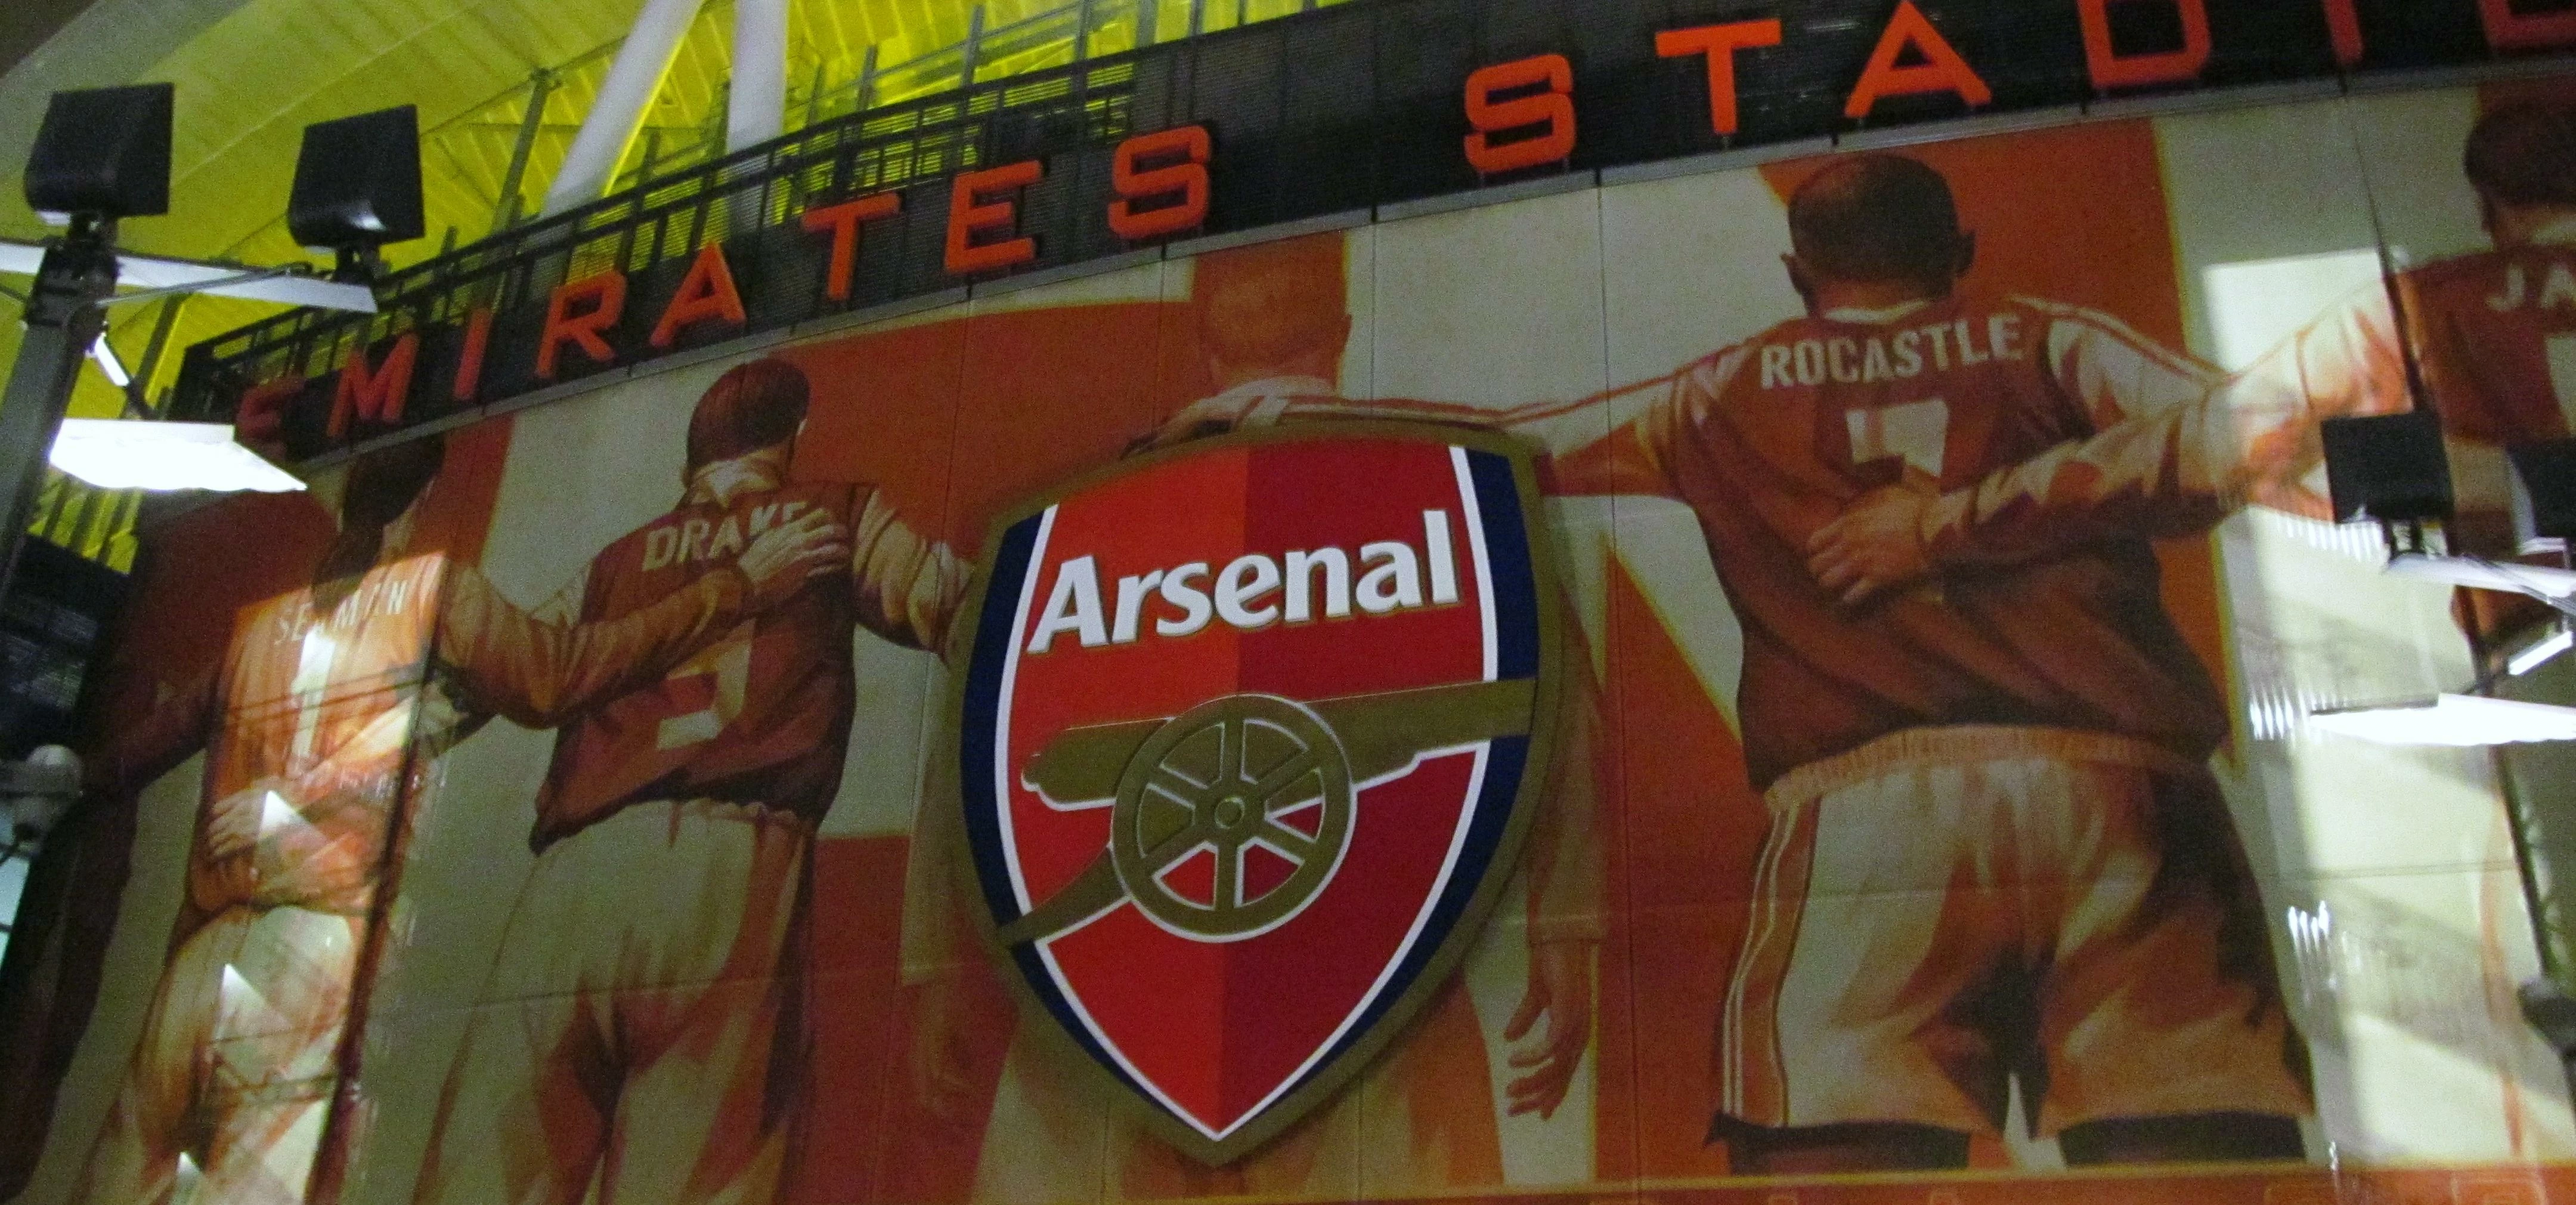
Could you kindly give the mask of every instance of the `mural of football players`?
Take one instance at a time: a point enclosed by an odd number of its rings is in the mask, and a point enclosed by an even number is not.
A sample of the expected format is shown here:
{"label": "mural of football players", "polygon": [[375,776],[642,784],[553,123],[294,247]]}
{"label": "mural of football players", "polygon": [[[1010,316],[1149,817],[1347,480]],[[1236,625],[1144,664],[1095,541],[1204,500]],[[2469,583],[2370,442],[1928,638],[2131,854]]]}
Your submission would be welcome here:
{"label": "mural of football players", "polygon": [[312,585],[244,610],[221,663],[118,740],[104,767],[109,797],[128,797],[202,747],[210,753],[177,934],[128,1076],[91,1154],[81,1199],[103,1203],[160,1202],[183,1190],[229,1202],[303,1201],[348,1056],[343,1050],[380,879],[401,841],[427,756],[492,713],[546,727],[659,677],[718,635],[787,596],[817,561],[837,555],[837,535],[825,521],[779,529],[743,558],[741,570],[607,623],[571,627],[540,622],[507,601],[473,568],[409,545],[444,456],[441,439],[401,443],[356,460],[345,479],[338,535],[311,574]]}
{"label": "mural of football players", "polygon": [[[1262,1150],[1225,1168],[1205,1168],[1133,1126],[1111,1130],[1112,1182],[1133,1198],[1347,1192],[1355,1138],[1371,1183],[1389,1191],[1427,1191],[1502,1183],[1502,1156],[1483,1031],[1463,984],[1453,982],[1382,1061],[1331,1104]],[[1292,410],[1328,410],[1345,405],[1338,382],[1350,334],[1343,238],[1333,233],[1202,255],[1192,267],[1192,332],[1216,394],[1184,412],[1218,414],[1204,432],[1176,426],[1139,440],[1130,451],[1218,431],[1246,412],[1269,420]],[[1593,820],[1591,747],[1595,699],[1580,689],[1564,705],[1549,799],[1530,842],[1529,986],[1503,1037],[1526,1044],[1512,1056],[1515,1074],[1506,1088],[1510,1112],[1551,1114],[1562,1104],[1591,1041],[1594,958],[1602,936],[1601,861]],[[1033,1029],[1053,1022],[1025,1016],[1008,1058],[974,1178],[977,1201],[1022,1202],[1088,1198],[1102,1173],[1086,1145],[1100,1140],[1100,1101]],[[916,1029],[914,1080],[924,1116],[953,1116],[966,1089],[966,1036],[952,1031],[960,1011],[935,979],[959,968],[961,937],[926,940],[922,925],[907,924],[908,977],[930,981]],[[957,890],[944,871],[955,855],[926,841],[916,846],[914,883],[935,885],[907,903],[907,916],[954,912],[955,903],[930,897]]]}
{"label": "mural of football players", "polygon": [[[2273,389],[2300,394],[2316,411],[2349,414],[2396,413],[2414,408],[2407,381],[2411,356],[2448,439],[2458,514],[2447,530],[2454,549],[2507,558],[2519,552],[2512,537],[2508,445],[2558,439],[2576,432],[2576,114],[2563,105],[2527,102],[2496,107],[2473,125],[2462,163],[2493,248],[2434,261],[2396,274],[2388,287],[2374,284],[2292,337],[2242,374]],[[2497,592],[2462,591],[2461,614],[2473,637],[2498,636],[2554,613],[2536,602]],[[2285,497],[2282,508],[2330,520],[2330,504],[2311,489]]]}
{"label": "mural of football players", "polygon": [[740,621],[659,680],[585,715],[562,730],[536,807],[534,871],[519,892],[463,1045],[449,1069],[416,1199],[423,1202],[770,1202],[791,1173],[807,1101],[806,932],[813,833],[836,793],[855,710],[852,639],[858,626],[908,647],[938,649],[968,575],[946,546],[915,535],[872,487],[795,480],[789,473],[810,397],[803,370],[777,359],[735,366],[702,395],[689,425],[683,496],[675,509],[609,546],[553,606],[590,623],[619,621],[727,579],[768,533],[818,523],[849,534],[832,571],[809,578],[779,606]]}
{"label": "mural of football players", "polygon": [[[1740,1174],[1965,1167],[1973,1135],[2000,1135],[2017,1079],[2037,1134],[2057,1138],[2070,1164],[2302,1157],[2298,1118],[2311,1112],[2304,1047],[2285,1013],[2253,878],[2206,760],[2229,731],[2223,698],[2164,610],[2151,538],[2205,532],[2251,494],[2295,473],[2316,412],[2274,389],[2236,386],[2102,314],[2037,299],[1983,297],[1968,281],[1976,246],[1940,173],[1905,156],[1869,154],[1820,170],[1791,196],[1789,273],[1809,312],[1656,381],[1583,403],[1526,408],[1513,425],[1551,442],[1558,492],[1667,495],[1691,506],[1744,634],[1738,707],[1751,775],[1772,809],[1747,938],[1724,1004],[1710,1128]],[[1172,425],[1182,433],[1264,417],[1234,405],[1199,407]],[[1570,415],[1643,400],[1643,411],[1603,439]],[[1400,402],[1282,409],[1277,420],[1407,411]]]}

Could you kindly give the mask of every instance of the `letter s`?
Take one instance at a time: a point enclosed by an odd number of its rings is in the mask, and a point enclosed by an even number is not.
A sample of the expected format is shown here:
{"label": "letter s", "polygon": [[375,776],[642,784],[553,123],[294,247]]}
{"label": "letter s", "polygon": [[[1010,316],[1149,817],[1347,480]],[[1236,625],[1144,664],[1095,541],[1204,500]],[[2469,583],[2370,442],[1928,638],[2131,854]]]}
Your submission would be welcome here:
{"label": "letter s", "polygon": [[1195,579],[1206,579],[1211,568],[1206,562],[1194,562],[1170,571],[1164,578],[1160,591],[1163,600],[1183,613],[1182,619],[1160,618],[1155,625],[1157,633],[1166,637],[1182,637],[1193,635],[1207,627],[1213,616],[1213,607],[1206,593],[1189,583]]}

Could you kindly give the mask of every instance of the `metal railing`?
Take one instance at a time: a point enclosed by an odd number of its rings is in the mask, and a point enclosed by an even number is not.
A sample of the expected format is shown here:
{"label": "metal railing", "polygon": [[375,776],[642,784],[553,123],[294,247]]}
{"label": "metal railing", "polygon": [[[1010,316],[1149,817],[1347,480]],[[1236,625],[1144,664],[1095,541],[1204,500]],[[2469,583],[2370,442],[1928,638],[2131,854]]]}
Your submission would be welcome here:
{"label": "metal railing", "polygon": [[1020,149],[1038,153],[1114,140],[1127,134],[1136,64],[1115,57],[1035,73],[831,119],[758,148],[670,172],[580,209],[520,225],[388,277],[378,289],[380,312],[371,320],[324,310],[295,310],[191,347],[174,415],[213,416],[227,389],[204,387],[220,378],[236,384],[282,376],[317,378],[340,368],[354,349],[408,332],[454,327],[475,310],[507,312],[538,308],[559,284],[611,269],[636,276],[689,259],[705,244],[773,231],[807,237],[793,222],[810,206],[952,174],[982,164],[996,122],[1009,121],[1013,133],[1043,131]]}

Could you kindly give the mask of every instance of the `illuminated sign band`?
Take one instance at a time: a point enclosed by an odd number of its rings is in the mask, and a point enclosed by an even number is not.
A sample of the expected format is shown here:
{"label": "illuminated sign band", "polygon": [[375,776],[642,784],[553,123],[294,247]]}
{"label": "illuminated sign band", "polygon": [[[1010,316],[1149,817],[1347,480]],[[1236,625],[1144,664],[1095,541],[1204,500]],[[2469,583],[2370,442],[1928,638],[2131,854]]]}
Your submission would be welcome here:
{"label": "illuminated sign band", "polygon": [[2467,64],[2576,47],[2576,13],[2508,0],[1815,0],[1779,14],[1677,22],[1664,4],[1587,0],[1552,28],[1520,28],[1500,17],[1501,0],[1367,0],[1136,52],[828,123],[682,178],[487,241],[390,281],[377,318],[292,314],[193,348],[179,386],[178,416],[239,422],[244,438],[295,460],[661,356],[972,285],[1221,234],[1526,179],[1973,115],[2085,104],[2139,93],[2337,78],[2410,67]]}

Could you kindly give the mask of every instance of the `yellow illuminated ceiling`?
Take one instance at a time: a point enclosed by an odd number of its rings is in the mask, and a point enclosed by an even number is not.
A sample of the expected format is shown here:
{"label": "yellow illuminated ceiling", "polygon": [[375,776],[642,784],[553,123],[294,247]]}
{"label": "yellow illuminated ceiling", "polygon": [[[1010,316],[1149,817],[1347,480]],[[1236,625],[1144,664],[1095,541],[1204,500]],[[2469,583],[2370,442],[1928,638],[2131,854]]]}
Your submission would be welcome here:
{"label": "yellow illuminated ceiling", "polygon": [[[58,89],[168,80],[177,90],[171,216],[128,222],[121,241],[135,250],[266,264],[309,258],[284,232],[284,206],[301,129],[311,122],[407,103],[419,106],[430,238],[388,253],[400,265],[487,234],[508,209],[504,183],[536,95],[545,97],[518,192],[530,210],[539,202],[642,0],[96,0],[0,80],[0,166],[23,164],[45,97]],[[1003,32],[1014,53],[983,56],[978,80],[1071,61],[1076,28],[1089,28],[1088,54],[1110,54],[1133,47],[1141,20],[1151,20],[1156,41],[1287,15],[1318,0],[1088,0],[1018,0],[791,0],[788,128],[851,110],[865,85],[879,103],[955,86],[969,31]],[[707,0],[625,162],[625,176],[685,163],[712,150],[722,124],[732,0]],[[184,307],[153,385],[166,387],[181,348],[274,311],[256,303],[200,299]],[[158,307],[141,305],[112,310],[111,342],[130,367],[142,364]],[[12,184],[0,188],[0,237],[35,238],[44,233]],[[85,371],[74,414],[112,417],[124,401],[97,373]],[[0,326],[0,358],[15,353],[15,323]]]}

